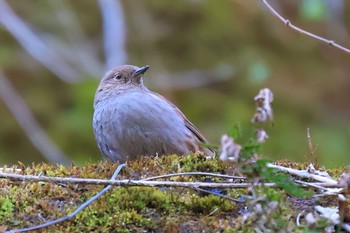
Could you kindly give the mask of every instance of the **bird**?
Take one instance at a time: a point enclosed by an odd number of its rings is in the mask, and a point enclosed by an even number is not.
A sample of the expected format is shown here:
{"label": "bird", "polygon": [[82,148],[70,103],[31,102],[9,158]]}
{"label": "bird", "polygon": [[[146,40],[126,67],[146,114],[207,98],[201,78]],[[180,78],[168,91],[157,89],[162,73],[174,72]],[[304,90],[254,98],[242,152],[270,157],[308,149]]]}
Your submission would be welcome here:
{"label": "bird", "polygon": [[199,131],[174,104],[158,93],[150,91],[143,83],[143,76],[150,66],[139,67],[132,65],[121,65],[107,71],[101,80],[95,93],[94,104],[93,122],[92,123],[95,139],[105,161],[108,160],[112,162],[124,162],[128,160],[134,160],[141,156],[158,156],[170,154],[184,155],[197,152],[205,154],[208,157],[214,157],[214,151],[205,146],[208,142],[205,138]]}

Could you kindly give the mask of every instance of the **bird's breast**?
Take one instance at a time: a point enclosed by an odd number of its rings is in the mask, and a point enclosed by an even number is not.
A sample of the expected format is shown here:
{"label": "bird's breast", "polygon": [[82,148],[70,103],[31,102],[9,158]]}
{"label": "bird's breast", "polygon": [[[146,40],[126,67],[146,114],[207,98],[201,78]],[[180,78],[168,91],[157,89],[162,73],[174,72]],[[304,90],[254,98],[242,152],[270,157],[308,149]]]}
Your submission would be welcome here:
{"label": "bird's breast", "polygon": [[[116,96],[101,104],[100,109],[102,109],[101,114],[102,121],[106,124],[114,124],[114,127],[123,133],[127,134],[134,129],[138,131],[142,131],[152,133],[156,133],[159,131],[174,131],[174,133],[185,130],[184,122],[183,119],[169,103],[149,93],[136,92]],[[96,115],[100,115],[97,112]]]}

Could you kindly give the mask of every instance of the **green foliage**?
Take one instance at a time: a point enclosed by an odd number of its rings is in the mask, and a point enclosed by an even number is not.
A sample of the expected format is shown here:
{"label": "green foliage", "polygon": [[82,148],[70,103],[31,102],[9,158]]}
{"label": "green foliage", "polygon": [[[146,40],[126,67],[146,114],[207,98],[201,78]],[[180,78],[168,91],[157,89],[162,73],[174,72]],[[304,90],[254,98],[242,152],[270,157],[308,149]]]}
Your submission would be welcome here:
{"label": "green foliage", "polygon": [[236,140],[242,137],[242,127],[240,123],[238,122],[234,124],[229,131],[229,136],[233,138],[235,140]]}
{"label": "green foliage", "polygon": [[285,191],[290,195],[297,197],[304,198],[311,198],[313,194],[313,193],[302,188],[295,184],[287,174],[281,172],[274,168],[270,168],[266,166],[267,160],[258,160],[256,163],[256,168],[259,172],[268,182],[272,182],[274,183]]}
{"label": "green foliage", "polygon": [[249,159],[250,158],[254,155],[260,152],[261,148],[261,144],[256,142],[256,140],[254,139],[250,139],[247,143],[243,145],[243,147],[241,151],[241,157],[245,159]]}

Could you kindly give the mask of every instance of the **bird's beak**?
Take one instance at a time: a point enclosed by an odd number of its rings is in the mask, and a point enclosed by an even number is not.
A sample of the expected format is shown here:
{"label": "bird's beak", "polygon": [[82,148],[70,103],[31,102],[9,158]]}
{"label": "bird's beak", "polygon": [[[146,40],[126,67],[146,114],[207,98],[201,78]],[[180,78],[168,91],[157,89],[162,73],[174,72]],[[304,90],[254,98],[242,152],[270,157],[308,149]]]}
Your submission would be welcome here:
{"label": "bird's beak", "polygon": [[132,75],[132,82],[140,84],[144,83],[143,82],[142,77],[144,73],[148,70],[150,66],[147,65],[147,66],[142,67],[136,70]]}
{"label": "bird's beak", "polygon": [[143,74],[148,70],[150,66],[148,65],[143,67],[142,67],[137,70],[133,73],[133,77],[135,77]]}

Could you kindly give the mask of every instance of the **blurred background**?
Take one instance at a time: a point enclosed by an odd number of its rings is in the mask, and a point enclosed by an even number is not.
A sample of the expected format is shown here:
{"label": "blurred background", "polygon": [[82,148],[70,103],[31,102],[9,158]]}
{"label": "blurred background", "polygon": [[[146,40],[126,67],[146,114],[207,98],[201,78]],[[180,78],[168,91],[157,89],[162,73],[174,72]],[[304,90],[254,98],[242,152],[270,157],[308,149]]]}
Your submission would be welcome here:
{"label": "blurred background", "polygon": [[[212,143],[218,145],[222,134],[229,132],[235,124],[240,123],[242,130],[241,143],[254,135],[254,127],[250,122],[255,110],[254,97],[261,88],[268,87],[274,92],[274,126],[266,127],[270,138],[263,146],[262,157],[272,159],[308,160],[307,126],[311,129],[311,134],[320,163],[328,168],[348,164],[350,160],[350,104],[350,54],[300,34],[287,27],[273,15],[260,1],[220,0],[180,0],[174,1],[152,0],[102,0],[8,1],[0,0],[0,165],[10,165],[19,161],[28,164],[34,162],[47,161],[69,164],[71,160],[78,164],[101,159],[92,131],[93,98],[100,78],[110,68],[121,64],[146,65],[152,66],[144,78],[149,89],[159,92],[175,103]],[[349,47],[350,3],[344,0],[270,0],[270,4],[281,14],[295,25]]]}

